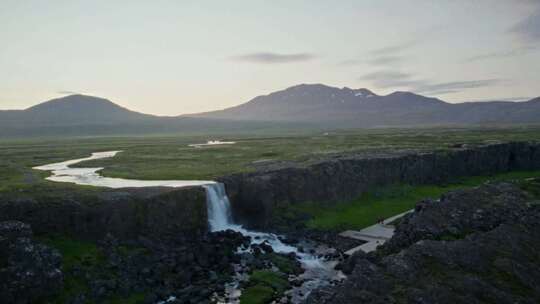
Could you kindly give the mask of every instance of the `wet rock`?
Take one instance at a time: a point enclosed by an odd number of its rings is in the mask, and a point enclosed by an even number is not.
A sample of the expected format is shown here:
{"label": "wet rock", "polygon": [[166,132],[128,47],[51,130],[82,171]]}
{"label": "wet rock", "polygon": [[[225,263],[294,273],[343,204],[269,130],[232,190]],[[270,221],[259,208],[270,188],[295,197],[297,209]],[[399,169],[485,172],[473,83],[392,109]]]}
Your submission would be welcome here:
{"label": "wet rock", "polygon": [[301,279],[295,278],[295,279],[288,281],[290,282],[292,286],[296,287],[300,287],[305,282]]}
{"label": "wet rock", "polygon": [[289,259],[294,261],[297,260],[298,257],[297,256],[295,252],[291,252],[285,255],[287,256],[285,257],[289,258]]}
{"label": "wet rock", "polygon": [[259,243],[259,248],[265,253],[273,253],[274,251],[270,244],[266,241],[264,242],[260,244]]}
{"label": "wet rock", "polygon": [[293,238],[295,237],[289,238],[279,237],[281,238],[279,238],[282,243],[289,245],[295,245],[299,243],[300,242],[298,238]]}
{"label": "wet rock", "polygon": [[351,256],[342,262],[337,265],[336,265],[335,269],[340,270],[344,273],[348,275],[352,273],[358,262],[367,258],[367,254],[360,250],[356,252]]}
{"label": "wet rock", "polygon": [[262,249],[261,249],[259,245],[252,245],[251,248],[254,256],[257,256],[255,257],[262,255],[264,253]]}

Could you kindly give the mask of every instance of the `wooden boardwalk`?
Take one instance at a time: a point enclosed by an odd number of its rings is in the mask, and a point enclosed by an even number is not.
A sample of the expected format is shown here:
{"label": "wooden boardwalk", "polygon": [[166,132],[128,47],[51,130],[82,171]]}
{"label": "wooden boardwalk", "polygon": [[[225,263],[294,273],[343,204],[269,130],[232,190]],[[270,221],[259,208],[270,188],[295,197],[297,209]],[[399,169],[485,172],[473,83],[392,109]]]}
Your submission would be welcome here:
{"label": "wooden boardwalk", "polygon": [[399,214],[384,220],[383,222],[365,228],[359,231],[352,230],[348,230],[343,232],[339,234],[340,236],[365,241],[366,243],[351,249],[345,252],[346,255],[351,255],[356,252],[360,250],[367,253],[375,250],[379,246],[383,244],[393,236],[395,229],[394,225],[390,225],[390,223],[399,218],[413,211],[414,210],[409,210],[409,211]]}

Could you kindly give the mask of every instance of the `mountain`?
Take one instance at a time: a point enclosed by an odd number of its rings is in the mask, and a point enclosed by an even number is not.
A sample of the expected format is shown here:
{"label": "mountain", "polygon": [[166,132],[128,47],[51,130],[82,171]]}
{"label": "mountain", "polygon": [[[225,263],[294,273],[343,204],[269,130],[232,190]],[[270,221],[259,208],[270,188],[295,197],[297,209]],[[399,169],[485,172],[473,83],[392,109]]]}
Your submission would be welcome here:
{"label": "mountain", "polygon": [[56,125],[60,126],[94,124],[111,124],[153,119],[154,116],[131,111],[117,105],[106,99],[83,95],[71,95],[66,97],[50,100],[24,110],[6,111],[0,111],[0,117],[2,121],[9,120],[12,126],[19,125],[36,125],[51,126]]}
{"label": "mountain", "polygon": [[437,125],[461,125],[498,123],[507,124],[540,123],[540,102],[536,99],[526,102],[477,102],[453,104],[445,102],[439,99],[427,97],[409,92],[395,92],[385,96],[378,95],[367,89],[336,88],[319,84],[302,84],[269,94],[257,97],[241,105],[222,110],[191,115],[193,117],[218,118],[234,120],[276,121],[316,122],[320,124],[342,127],[414,126]]}
{"label": "mountain", "polygon": [[409,92],[395,92],[388,95],[379,95],[367,89],[336,88],[319,84],[302,84],[266,95],[256,97],[244,104],[218,111],[171,117],[162,117],[135,112],[122,107],[106,99],[83,95],[73,95],[47,101],[24,110],[0,111],[0,137],[107,135],[128,135],[186,133],[194,134],[221,133],[251,133],[271,130],[278,131],[302,128],[325,128],[400,127],[499,124],[529,124],[540,123],[540,97],[526,102],[476,102],[453,104]]}
{"label": "mountain", "polygon": [[0,111],[0,138],[52,136],[83,136],[106,135],[132,135],[155,134],[187,133],[196,134],[236,132],[247,130],[273,129],[273,123],[263,122],[235,121],[210,118],[176,117],[162,117],[135,112],[122,107],[106,99],[83,95],[71,95],[66,97],[50,100],[24,110],[18,110]]}
{"label": "mountain", "polygon": [[131,111],[116,104],[106,99],[82,95],[73,95],[62,98],[54,99],[34,106],[26,110],[27,113],[32,115],[44,122],[54,121],[60,124],[102,123],[121,122],[127,122],[135,120],[144,120],[156,118],[154,116]]}

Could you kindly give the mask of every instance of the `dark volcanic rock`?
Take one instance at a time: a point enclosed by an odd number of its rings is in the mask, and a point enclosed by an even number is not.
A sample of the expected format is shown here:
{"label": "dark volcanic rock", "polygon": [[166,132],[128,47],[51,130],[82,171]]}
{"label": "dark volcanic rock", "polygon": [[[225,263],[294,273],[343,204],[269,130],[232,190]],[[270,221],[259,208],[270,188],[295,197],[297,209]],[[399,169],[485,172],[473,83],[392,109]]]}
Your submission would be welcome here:
{"label": "dark volcanic rock", "polygon": [[61,256],[58,251],[42,244],[37,243],[32,240],[32,232],[29,225],[16,221],[7,221],[5,222],[0,222],[0,298],[3,303],[35,303],[59,292],[62,287],[63,281],[63,275],[60,268],[61,264]]}
{"label": "dark volcanic rock", "polygon": [[492,185],[488,184],[474,189],[454,191],[442,196],[438,202],[431,202],[421,201],[417,206],[414,213],[410,213],[403,218],[398,226],[392,239],[379,248],[378,252],[385,254],[397,252],[420,240],[433,239],[433,240],[456,239],[462,238],[471,233],[491,230],[503,223],[517,221],[527,212],[526,194],[511,184],[500,184]]}
{"label": "dark volcanic rock", "polygon": [[78,299],[87,299],[83,303],[89,302],[96,303],[107,303],[111,298],[136,294],[146,294],[145,303],[155,303],[166,300],[171,296],[175,296],[179,303],[203,303],[209,300],[211,294],[224,291],[224,285],[234,273],[233,263],[239,263],[239,257],[235,254],[237,247],[242,244],[249,243],[249,239],[237,232],[231,231],[213,232],[198,240],[179,238],[175,240],[167,239],[167,243],[157,239],[149,239],[141,237],[138,241],[127,241],[118,239],[111,235],[107,235],[104,239],[98,242],[99,260],[88,261],[84,259],[78,260],[66,271],[66,276],[88,287],[80,290],[79,294],[68,295],[68,303],[81,303]]}
{"label": "dark volcanic rock", "polygon": [[432,183],[430,184],[444,183],[458,177],[476,175],[484,175],[513,170],[531,170],[540,168],[540,145],[536,143],[516,142],[482,146],[474,148],[461,148],[445,151],[426,153],[396,153],[376,155],[350,155],[326,160],[304,167],[289,167],[227,176],[220,179],[226,186],[236,220],[253,228],[266,229],[274,229],[279,226],[288,226],[290,231],[298,230],[297,222],[284,220],[280,212],[281,207],[291,204],[309,201],[316,202],[334,202],[353,199],[375,187],[398,183],[417,184]]}
{"label": "dark volcanic rock", "polygon": [[485,185],[473,190],[453,192],[443,198],[439,204],[435,202],[398,224],[398,231],[388,244],[373,254],[354,255],[350,262],[343,266],[347,270],[353,269],[345,283],[335,290],[319,290],[311,295],[306,303],[515,303],[538,303],[540,299],[540,288],[537,283],[540,278],[540,205],[527,205],[524,193],[509,184]]}

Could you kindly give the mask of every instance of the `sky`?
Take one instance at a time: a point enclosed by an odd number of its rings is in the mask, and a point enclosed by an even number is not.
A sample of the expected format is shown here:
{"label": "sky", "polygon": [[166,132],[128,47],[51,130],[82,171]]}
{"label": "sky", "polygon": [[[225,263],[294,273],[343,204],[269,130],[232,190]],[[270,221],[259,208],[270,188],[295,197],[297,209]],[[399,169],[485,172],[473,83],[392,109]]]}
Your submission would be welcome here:
{"label": "sky", "polygon": [[540,0],[479,0],[321,1],[317,0],[173,1],[102,1],[52,0],[46,1],[0,0],[0,109],[23,109],[52,98],[78,93],[103,97],[130,109],[146,113],[171,116],[220,109],[244,103],[254,97],[303,83],[321,83],[335,87],[367,88],[379,94],[406,90],[452,102],[498,100],[521,100],[540,96]]}

